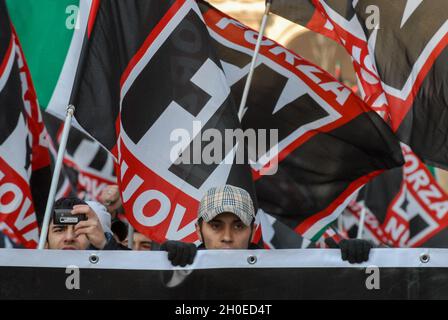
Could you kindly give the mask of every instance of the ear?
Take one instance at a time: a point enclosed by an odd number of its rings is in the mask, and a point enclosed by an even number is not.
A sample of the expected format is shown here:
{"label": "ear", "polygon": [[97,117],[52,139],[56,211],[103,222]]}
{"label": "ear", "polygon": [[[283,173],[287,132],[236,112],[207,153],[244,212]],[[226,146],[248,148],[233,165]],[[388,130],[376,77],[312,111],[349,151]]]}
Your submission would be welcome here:
{"label": "ear", "polygon": [[49,249],[48,241],[46,242],[45,243],[44,249]]}
{"label": "ear", "polygon": [[196,221],[195,226],[197,235],[199,240],[203,243],[203,241],[200,228],[199,224]]}

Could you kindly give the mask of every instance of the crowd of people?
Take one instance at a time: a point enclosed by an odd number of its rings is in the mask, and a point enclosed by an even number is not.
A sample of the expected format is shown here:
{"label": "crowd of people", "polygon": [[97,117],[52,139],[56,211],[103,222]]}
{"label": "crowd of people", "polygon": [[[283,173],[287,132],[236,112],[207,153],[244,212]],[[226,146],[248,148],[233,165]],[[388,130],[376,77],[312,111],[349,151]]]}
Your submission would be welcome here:
{"label": "crowd of people", "polygon": [[[69,250],[158,250],[167,251],[169,259],[174,266],[185,266],[193,263],[198,250],[211,249],[216,250],[261,249],[253,240],[254,236],[255,210],[252,200],[248,192],[243,189],[230,185],[226,185],[209,189],[203,197],[200,202],[196,224],[196,232],[201,243],[198,247],[192,243],[170,240],[161,243],[157,243],[135,229],[128,237],[128,228],[118,186],[110,185],[101,193],[100,202],[92,201],[86,201],[76,198],[62,198],[55,201],[54,211],[62,209],[68,210],[73,215],[82,215],[86,218],[74,224],[55,224],[55,218],[51,218],[46,245],[46,249]],[[332,247],[340,248],[342,259],[354,263],[360,263],[368,261],[372,245],[368,240],[350,239],[344,239],[339,243],[332,243]],[[128,238],[132,233],[132,239]]]}

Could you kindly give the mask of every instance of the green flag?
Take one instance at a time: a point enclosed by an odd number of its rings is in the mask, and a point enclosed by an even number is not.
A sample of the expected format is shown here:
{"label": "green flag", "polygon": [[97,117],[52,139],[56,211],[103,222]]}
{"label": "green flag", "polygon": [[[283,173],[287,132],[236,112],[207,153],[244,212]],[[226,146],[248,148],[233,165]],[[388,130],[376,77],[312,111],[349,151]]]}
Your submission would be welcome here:
{"label": "green flag", "polygon": [[72,89],[75,73],[78,66],[79,57],[87,26],[87,22],[92,0],[7,0],[8,10],[22,45],[35,85],[41,108],[55,115],[63,118]]}

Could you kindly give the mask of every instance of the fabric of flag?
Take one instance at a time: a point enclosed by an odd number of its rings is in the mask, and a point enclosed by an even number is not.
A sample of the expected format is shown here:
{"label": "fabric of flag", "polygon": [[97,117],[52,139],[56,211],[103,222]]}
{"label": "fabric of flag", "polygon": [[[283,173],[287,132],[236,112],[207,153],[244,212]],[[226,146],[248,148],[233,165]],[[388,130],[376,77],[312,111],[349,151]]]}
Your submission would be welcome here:
{"label": "fabric of flag", "polygon": [[[325,71],[269,39],[265,38],[262,43],[242,123],[243,129],[278,129],[277,152],[268,152],[251,161],[255,179],[259,207],[306,238],[312,240],[317,240],[325,230],[347,206],[351,194],[380,172],[401,165],[403,160],[397,139],[384,121],[359,98]],[[240,101],[258,33],[201,1],[200,6],[215,48],[222,64],[235,101]],[[272,175],[262,174],[274,161],[279,161],[277,172]]]}
{"label": "fabric of flag", "polygon": [[41,0],[37,1],[29,0],[6,0],[10,14],[22,44],[36,88],[36,90],[41,108],[61,118],[65,118],[66,110],[68,104],[81,50],[87,29],[87,24],[93,0]]}
{"label": "fabric of flag", "polygon": [[[116,184],[115,165],[115,158],[96,141],[83,132],[73,127],[71,129],[63,161],[63,175],[60,182],[60,192],[62,197],[65,194],[75,194],[81,199],[98,201],[102,191],[109,185]],[[56,141],[56,146],[60,145],[59,144],[63,128],[64,122],[48,113],[44,111],[44,121],[48,131],[53,141]],[[56,157],[56,150],[54,150],[54,157]]]}
{"label": "fabric of flag", "polygon": [[392,242],[390,242],[388,237],[385,233],[380,222],[374,213],[371,212],[364,204],[364,199],[361,197],[360,199],[352,200],[347,207],[342,216],[342,221],[341,225],[342,229],[342,233],[346,234],[348,238],[357,238],[359,225],[361,220],[361,217],[364,213],[364,220],[363,231],[360,238],[372,241],[374,244],[378,246],[383,244],[393,246]]}
{"label": "fabric of flag", "polygon": [[[51,153],[55,160],[63,122],[51,118],[50,114],[55,115],[60,119],[64,119],[76,72],[87,26],[87,22],[93,0],[64,0],[56,1],[52,0],[34,1],[30,0],[18,1],[12,1],[6,0],[7,5],[16,29],[21,41],[25,55],[29,64],[30,71],[36,86],[36,91],[41,109],[45,111],[44,119],[52,140]],[[113,157],[100,147],[98,143],[80,131],[72,128],[59,184],[56,199],[77,193],[79,197],[90,200],[96,199],[107,184],[116,184],[116,179],[113,168]]]}
{"label": "fabric of flag", "polygon": [[2,223],[0,223],[0,248],[9,249],[24,248],[20,241],[15,235],[14,233],[8,231],[7,226],[8,225],[2,225]]}
{"label": "fabric of flag", "polygon": [[304,238],[292,229],[276,219],[276,218],[260,209],[259,209],[256,216],[257,217],[256,224],[261,225],[261,230],[260,237],[262,237],[261,245],[266,249],[283,249],[306,248],[310,248],[314,246],[312,242]]}
{"label": "fabric of flag", "polygon": [[[152,237],[195,240],[193,220],[196,214],[197,202],[209,187],[226,183],[243,186],[252,194],[250,176],[245,165],[174,165],[167,156],[172,142],[166,140],[174,128],[184,128],[194,136],[203,129],[218,127],[221,131],[239,126],[232,100],[239,102],[257,34],[243,27],[231,29],[238,23],[234,20],[223,29],[216,27],[217,19],[225,19],[224,15],[201,4],[211,38],[202,28],[201,15],[193,1],[169,1],[155,5],[153,1],[121,3],[105,0],[99,7],[96,1],[79,1],[79,27],[73,30],[68,52],[77,52],[66,56],[63,70],[59,74],[58,83],[65,84],[53,91],[47,110],[63,119],[74,82],[77,88],[72,101],[77,108],[76,118],[89,133],[115,154],[120,164],[123,196],[129,212],[146,212],[131,221],[137,228]],[[265,61],[258,65],[246,112],[243,119],[243,129],[278,129],[281,140],[278,158],[281,162],[278,175],[259,177],[274,159],[267,157],[252,160],[252,169],[264,208],[285,223],[310,238],[318,238],[328,224],[332,222],[347,204],[349,195],[376,174],[401,163],[397,142],[376,116],[344,86],[317,67],[266,39],[262,54]],[[179,25],[178,30],[173,30],[188,6],[192,8]],[[196,132],[191,123],[196,120],[203,124]],[[75,75],[82,63],[84,68],[75,83]],[[238,42],[243,34],[249,34],[249,41]],[[154,201],[144,204],[139,194]],[[84,44],[90,46],[81,54],[80,47]],[[195,143],[187,143],[188,151],[192,150]],[[229,97],[227,83],[233,88]],[[181,30],[198,26],[189,32]],[[354,159],[360,162],[353,168]],[[118,26],[127,26],[123,32]],[[220,118],[232,119],[227,123]],[[202,60],[209,56],[206,65]],[[150,102],[151,109],[145,106]]]}
{"label": "fabric of flag", "polygon": [[[247,190],[255,200],[250,167],[246,164],[234,164],[233,160],[238,147],[235,143],[220,163],[207,164],[201,160],[189,163],[175,161],[187,153],[197,156],[191,149],[208,145],[202,139],[202,131],[214,128],[223,134],[225,129],[239,129],[237,114],[223,71],[211,45],[209,36],[196,2],[191,0],[163,1],[121,1],[114,0],[95,3],[87,25],[92,27],[87,30],[81,65],[75,81],[71,103],[76,106],[75,118],[88,133],[114,154],[118,162],[117,176],[127,217],[136,229],[157,241],[168,239],[196,241],[195,223],[199,201],[209,188],[226,184],[231,184]],[[171,136],[179,130],[189,136],[180,142]],[[178,152],[173,160],[172,150],[177,146]]]}
{"label": "fabric of flag", "polygon": [[333,39],[343,45],[351,56],[360,84],[360,90],[366,102],[382,114],[402,141],[411,147],[414,152],[426,163],[444,168],[448,168],[448,111],[448,2],[444,0],[398,0],[394,1],[380,0],[313,0],[307,1],[279,0],[272,3],[273,12]]}
{"label": "fabric of flag", "polygon": [[[75,185],[71,179],[74,176],[69,173],[69,169],[64,166],[62,166],[59,179],[55,198],[56,200],[65,197],[76,197],[76,188],[73,186]],[[57,156],[57,152],[56,145],[49,134],[48,138],[49,142],[49,147],[51,159],[52,167],[54,168],[56,162]],[[48,127],[46,123],[47,129]],[[77,178],[77,173],[76,176]]]}
{"label": "fabric of flag", "polygon": [[30,74],[16,34],[9,18],[4,0],[0,0],[0,7],[0,165],[0,220],[9,233],[18,239],[21,244],[28,248],[33,248],[37,245],[39,229],[38,224],[43,217],[51,178],[50,169],[50,159],[46,137],[46,133]]}
{"label": "fabric of flag", "polygon": [[448,196],[438,184],[427,168],[407,145],[402,145],[403,152],[405,159],[405,165],[401,168],[393,169],[381,175],[368,184],[360,193],[358,201],[373,214],[380,225],[380,233],[382,237],[387,237],[387,244],[397,247],[448,247]]}

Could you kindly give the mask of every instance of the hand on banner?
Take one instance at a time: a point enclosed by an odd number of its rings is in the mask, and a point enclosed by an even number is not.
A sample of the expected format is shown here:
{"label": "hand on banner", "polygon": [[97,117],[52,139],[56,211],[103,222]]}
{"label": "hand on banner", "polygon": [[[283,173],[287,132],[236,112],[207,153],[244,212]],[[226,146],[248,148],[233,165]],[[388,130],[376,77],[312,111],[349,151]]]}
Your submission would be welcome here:
{"label": "hand on banner", "polygon": [[174,241],[170,240],[163,243],[160,248],[163,251],[168,251],[168,258],[171,262],[173,266],[179,266],[184,267],[188,264],[192,264],[196,255],[197,251],[197,247],[192,243],[186,243],[179,241]]}
{"label": "hand on banner", "polygon": [[74,205],[72,212],[73,215],[80,214],[85,214],[87,218],[87,221],[82,221],[77,224],[74,229],[76,236],[85,235],[89,241],[91,245],[98,249],[103,249],[107,242],[102,226],[99,219],[92,208],[87,205]]}
{"label": "hand on banner", "polygon": [[373,246],[371,242],[366,240],[360,239],[343,239],[338,243],[332,238],[326,238],[325,243],[331,248],[340,248],[343,261],[347,261],[352,264],[365,262],[369,260],[369,256],[370,250]]}

